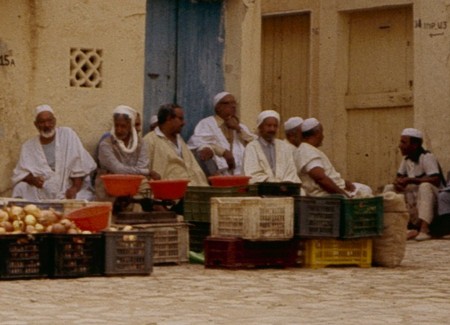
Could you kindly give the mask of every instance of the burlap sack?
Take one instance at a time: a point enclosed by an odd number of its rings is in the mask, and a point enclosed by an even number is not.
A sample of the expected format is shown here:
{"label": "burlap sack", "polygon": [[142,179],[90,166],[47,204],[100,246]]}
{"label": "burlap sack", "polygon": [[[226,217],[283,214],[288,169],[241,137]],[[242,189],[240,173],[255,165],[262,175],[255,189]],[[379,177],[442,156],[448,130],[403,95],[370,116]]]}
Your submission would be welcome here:
{"label": "burlap sack", "polygon": [[384,226],[383,235],[374,239],[373,244],[373,264],[378,266],[393,267],[398,266],[404,258],[406,243],[406,232],[409,216],[403,195],[392,192],[383,193],[384,200]]}

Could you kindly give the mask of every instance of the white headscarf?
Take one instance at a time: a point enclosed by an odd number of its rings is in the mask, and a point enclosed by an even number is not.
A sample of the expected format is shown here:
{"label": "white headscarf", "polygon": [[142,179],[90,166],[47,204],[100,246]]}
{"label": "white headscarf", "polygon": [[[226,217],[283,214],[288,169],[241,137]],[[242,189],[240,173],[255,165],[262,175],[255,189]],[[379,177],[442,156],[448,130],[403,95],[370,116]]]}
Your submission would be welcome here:
{"label": "white headscarf", "polygon": [[406,128],[402,131],[401,135],[404,136],[408,136],[422,139],[423,137],[423,135],[421,131],[417,129],[413,128]]}
{"label": "white headscarf", "polygon": [[305,120],[304,120],[301,127],[302,128],[302,132],[306,132],[314,128],[320,124],[320,122],[315,118],[309,118]]}
{"label": "white headscarf", "polygon": [[115,129],[113,125],[111,133],[116,141],[117,141],[120,148],[123,152],[128,153],[132,153],[136,150],[138,143],[138,137],[137,132],[135,128],[135,123],[137,112],[132,108],[128,106],[124,105],[120,105],[115,108],[113,112],[113,116],[116,114],[120,114],[127,115],[131,120],[131,127],[132,137],[127,147],[125,143],[121,140],[117,138],[115,134]]}
{"label": "white headscarf", "polygon": [[51,112],[54,116],[54,112],[52,108],[48,105],[46,104],[42,104],[44,105],[40,105],[35,108],[35,117],[36,119],[38,115],[43,112]]}
{"label": "white headscarf", "polygon": [[257,127],[259,127],[266,118],[271,117],[272,117],[276,118],[278,122],[280,121],[280,117],[279,113],[273,110],[264,110],[258,115],[257,120]]}
{"label": "white headscarf", "polygon": [[293,129],[299,126],[303,123],[303,119],[300,117],[291,117],[284,123],[284,127],[285,131],[288,131]]}
{"label": "white headscarf", "polygon": [[232,95],[228,92],[224,92],[226,91],[222,92],[221,92],[215,95],[213,99],[213,107],[217,107],[216,106],[220,101],[222,99],[226,96],[228,95]]}

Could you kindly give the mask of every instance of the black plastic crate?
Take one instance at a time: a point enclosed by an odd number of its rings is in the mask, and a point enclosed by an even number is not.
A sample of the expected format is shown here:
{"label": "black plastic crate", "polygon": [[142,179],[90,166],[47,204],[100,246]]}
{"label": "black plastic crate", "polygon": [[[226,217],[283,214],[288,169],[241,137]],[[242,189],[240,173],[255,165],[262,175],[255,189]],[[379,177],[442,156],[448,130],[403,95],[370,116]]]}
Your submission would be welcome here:
{"label": "black plastic crate", "polygon": [[104,274],[104,241],[103,234],[98,234],[53,234],[51,238],[52,240],[52,250],[50,268],[50,276],[57,278],[84,277],[87,276],[99,276]]}
{"label": "black plastic crate", "polygon": [[189,225],[189,247],[190,251],[199,252],[203,252],[204,250],[204,240],[209,236],[211,232],[210,228],[211,226],[210,222],[190,222]]}
{"label": "black plastic crate", "polygon": [[337,238],[340,236],[341,218],[341,197],[312,197],[296,196],[294,199],[294,221],[295,235],[304,238],[313,238],[317,237],[328,238]]}
{"label": "black plastic crate", "polygon": [[49,270],[49,263],[50,241],[48,234],[37,234],[33,235],[23,234],[9,234],[7,235],[0,235],[0,279],[27,279],[44,278],[48,276]]}
{"label": "black plastic crate", "polygon": [[257,183],[258,193],[259,196],[296,196],[300,195],[300,191],[301,185],[300,183],[280,182],[264,182],[260,183]]}
{"label": "black plastic crate", "polygon": [[384,216],[383,200],[383,196],[376,196],[378,197],[354,199],[343,199],[342,201],[340,238],[357,238],[379,236],[383,234],[383,214]]}
{"label": "black plastic crate", "polygon": [[148,275],[152,273],[153,267],[153,246],[154,236],[153,232],[140,230],[138,231],[104,231],[105,241],[105,275]]}
{"label": "black plastic crate", "polygon": [[226,187],[203,187],[199,186],[193,187],[188,187],[184,199],[184,219],[187,221],[205,222],[210,223],[210,214],[211,206],[210,199],[213,197],[227,197],[250,196],[257,196],[257,187],[254,185],[250,185],[246,186]]}

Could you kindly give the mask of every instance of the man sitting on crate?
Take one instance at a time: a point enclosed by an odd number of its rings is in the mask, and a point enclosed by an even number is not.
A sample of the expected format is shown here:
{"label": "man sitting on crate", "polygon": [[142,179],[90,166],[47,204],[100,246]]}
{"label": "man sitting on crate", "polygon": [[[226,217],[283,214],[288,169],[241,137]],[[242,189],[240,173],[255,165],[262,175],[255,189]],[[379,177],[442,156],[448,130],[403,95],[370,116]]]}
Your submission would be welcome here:
{"label": "man sitting on crate", "polygon": [[317,148],[321,146],[324,137],[322,124],[316,118],[307,118],[302,124],[302,142],[298,148],[294,151],[294,160],[298,174],[302,182],[302,187],[307,196],[325,196],[331,194],[340,194],[350,198],[351,197],[360,198],[372,196],[372,190],[366,185],[358,183],[354,183],[343,179],[333,166],[325,153]]}
{"label": "man sitting on crate", "polygon": [[276,139],[280,118],[279,114],[275,111],[271,110],[265,110],[258,115],[257,122],[259,137],[248,144],[244,152],[244,161],[243,166],[245,175],[252,177],[249,183],[268,182],[285,182],[300,183],[300,179],[297,176],[292,154],[292,150],[289,145],[284,141]]}
{"label": "man sitting on crate", "polygon": [[22,146],[19,160],[13,172],[12,180],[13,186],[12,197],[35,201],[50,199],[77,199],[94,200],[94,194],[90,185],[90,174],[96,167],[96,163],[85,149],[76,133],[68,127],[56,127],[56,120],[53,109],[47,105],[41,105],[36,108],[34,124],[40,134],[28,140]]}
{"label": "man sitting on crate", "polygon": [[433,220],[436,210],[438,190],[446,184],[438,162],[435,156],[431,153],[423,148],[423,135],[421,131],[413,128],[405,128],[401,134],[399,147],[404,158],[401,163],[396,176],[394,183],[386,186],[384,191],[392,191],[404,193],[405,199],[410,215],[408,239],[425,240],[430,239],[429,226]]}
{"label": "man sitting on crate", "polygon": [[189,147],[193,150],[202,168],[208,176],[217,174],[232,175],[242,175],[242,162],[244,150],[246,145],[255,138],[246,126],[240,122],[237,116],[237,105],[235,97],[231,94],[227,92],[221,92],[216,95],[213,100],[215,115],[204,118],[196,125],[194,132],[188,142]]}

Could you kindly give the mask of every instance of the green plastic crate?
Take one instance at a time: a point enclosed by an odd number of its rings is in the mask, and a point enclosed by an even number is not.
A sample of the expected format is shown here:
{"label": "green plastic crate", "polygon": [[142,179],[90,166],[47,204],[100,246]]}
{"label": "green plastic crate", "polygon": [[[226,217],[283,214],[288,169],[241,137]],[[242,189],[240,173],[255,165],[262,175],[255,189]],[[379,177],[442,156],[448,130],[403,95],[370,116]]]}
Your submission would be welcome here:
{"label": "green plastic crate", "polygon": [[382,235],[383,229],[383,197],[379,196],[378,197],[357,199],[343,199],[341,203],[341,225],[340,238],[356,238],[378,236]]}

